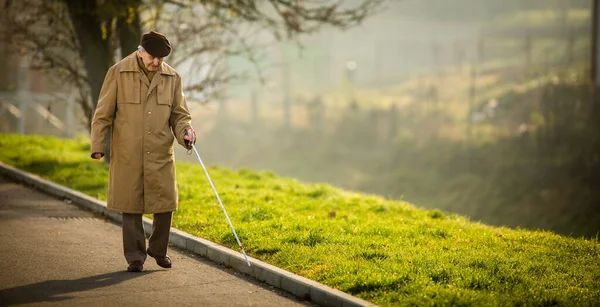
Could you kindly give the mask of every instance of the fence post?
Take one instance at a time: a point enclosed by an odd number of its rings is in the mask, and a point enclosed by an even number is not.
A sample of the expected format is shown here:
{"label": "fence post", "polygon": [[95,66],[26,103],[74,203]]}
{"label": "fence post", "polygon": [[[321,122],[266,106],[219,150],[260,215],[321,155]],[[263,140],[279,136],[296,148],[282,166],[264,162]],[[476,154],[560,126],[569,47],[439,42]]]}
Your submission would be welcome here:
{"label": "fence post", "polygon": [[566,49],[567,47],[566,54],[566,63],[567,65],[571,65],[573,63],[574,59],[574,49],[575,39],[575,35],[572,30],[570,30],[567,37],[566,42],[567,44]]}
{"label": "fence post", "polygon": [[530,34],[527,31],[525,38],[524,49],[525,53],[526,67],[530,67],[530,66],[532,63],[532,42]]}
{"label": "fence post", "polygon": [[251,94],[251,109],[252,119],[252,123],[254,126],[258,125],[259,119],[259,109],[258,105],[257,94],[256,90],[253,90]]}
{"label": "fence post", "polygon": [[224,123],[224,122],[228,122],[228,117],[227,102],[227,98],[221,98],[219,102],[219,106],[217,118],[218,118],[219,122]]}
{"label": "fence post", "polygon": [[29,92],[30,84],[29,68],[30,68],[29,58],[23,56],[20,60],[20,64],[18,74],[18,78],[17,85],[18,83],[17,98],[18,104],[21,111],[21,115],[19,118],[19,133],[23,135],[25,134],[26,126],[26,116],[28,109],[28,101],[31,97]]}
{"label": "fence post", "polygon": [[564,26],[568,23],[568,20],[569,16],[568,16],[570,4],[567,0],[559,0],[561,1],[557,1],[558,8],[557,8],[559,12],[558,16],[557,16],[561,25]]}
{"label": "fence post", "polygon": [[463,43],[458,40],[453,43],[453,49],[455,65],[457,65],[459,71],[462,75],[463,69],[463,64],[465,56],[465,52],[463,48]]}
{"label": "fence post", "polygon": [[434,69],[438,71],[440,70],[441,61],[440,58],[440,47],[438,43],[437,42],[433,42],[431,46],[432,50],[432,58],[434,66]]}
{"label": "fence post", "polygon": [[397,135],[398,129],[398,108],[395,102],[390,107],[389,113],[388,130],[388,136],[387,134],[388,143],[392,143],[395,139]]}
{"label": "fence post", "polygon": [[385,60],[384,53],[385,47],[382,42],[376,42],[374,45],[374,64],[375,70],[374,79],[379,83],[383,82],[384,78],[383,70],[385,69]]}
{"label": "fence post", "polygon": [[286,130],[289,130],[291,126],[291,92],[290,94],[291,88],[291,82],[290,77],[291,79],[290,72],[289,64],[286,59],[283,65],[283,114],[284,126]]}
{"label": "fence post", "polygon": [[476,64],[471,65],[470,82],[468,105],[467,131],[467,156],[468,154],[467,163],[467,170],[471,172],[472,156],[471,147],[473,139],[473,112],[474,106],[476,102],[476,89],[477,71]]}
{"label": "fence post", "polygon": [[482,36],[480,36],[478,40],[478,43],[477,56],[476,60],[478,64],[482,64],[485,60],[485,38]]}
{"label": "fence post", "polygon": [[74,130],[74,108],[75,106],[74,101],[75,97],[74,92],[73,90],[70,94],[66,96],[67,100],[66,115],[67,133],[67,137],[69,138],[73,138]]}
{"label": "fence post", "polygon": [[324,105],[321,97],[317,95],[313,99],[313,100],[306,104],[306,109],[309,121],[309,125],[310,125],[309,129],[316,131],[319,136],[323,133],[325,129],[324,124]]}

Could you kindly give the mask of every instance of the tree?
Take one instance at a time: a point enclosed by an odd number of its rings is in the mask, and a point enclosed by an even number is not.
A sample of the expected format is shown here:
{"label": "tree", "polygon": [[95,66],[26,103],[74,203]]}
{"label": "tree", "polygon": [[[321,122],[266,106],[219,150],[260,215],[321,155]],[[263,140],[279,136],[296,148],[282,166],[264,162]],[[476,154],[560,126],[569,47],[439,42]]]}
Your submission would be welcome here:
{"label": "tree", "polygon": [[[65,83],[73,86],[79,90],[79,103],[83,110],[89,125],[106,71],[114,62],[114,52],[118,45],[112,32],[117,32],[124,42],[139,40],[140,24],[135,13],[132,18],[119,13],[125,5],[139,5],[139,0],[124,0],[106,1],[101,9],[96,1],[81,1],[75,0],[55,1],[29,0],[27,1],[5,1],[2,15],[3,31],[2,36],[14,45],[22,56],[30,56],[32,68],[44,71],[57,76]],[[121,44],[121,48],[132,48],[125,44]],[[110,23],[117,25],[112,27],[106,27]]]}
{"label": "tree", "polygon": [[5,0],[2,14],[3,36],[15,45],[22,55],[32,57],[32,67],[56,74],[68,84],[74,85],[79,91],[79,102],[84,112],[89,126],[106,71],[116,60],[135,50],[143,29],[150,28],[170,33],[176,47],[169,61],[175,67],[187,61],[195,63],[200,77],[186,85],[186,89],[213,95],[218,93],[219,86],[226,84],[239,76],[228,74],[222,63],[229,56],[243,56],[260,66],[256,60],[256,46],[249,42],[247,30],[268,32],[276,39],[294,39],[303,34],[313,33],[328,25],[342,30],[359,24],[379,7],[384,0],[357,0],[355,6],[348,6],[346,1],[265,0],[261,1],[237,0],[161,0],[145,2],[138,0],[29,0],[15,1]]}

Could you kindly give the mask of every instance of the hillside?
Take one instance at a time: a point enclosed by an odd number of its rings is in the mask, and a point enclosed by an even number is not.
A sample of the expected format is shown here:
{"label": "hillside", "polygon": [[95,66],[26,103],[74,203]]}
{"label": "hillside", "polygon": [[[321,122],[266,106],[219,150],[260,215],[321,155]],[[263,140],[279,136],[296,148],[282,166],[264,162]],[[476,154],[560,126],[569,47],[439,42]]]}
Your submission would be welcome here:
{"label": "hillside", "polygon": [[[593,305],[600,302],[600,267],[597,260],[600,256],[600,244],[597,239],[576,239],[545,232],[493,227],[470,221],[463,217],[436,210],[425,210],[404,202],[388,201],[378,197],[341,190],[322,184],[305,184],[290,178],[281,178],[270,172],[236,171],[212,167],[209,171],[244,245],[250,255],[282,268],[384,306],[407,305],[534,305]],[[108,165],[88,158],[89,143],[84,137],[74,141],[43,137],[0,134],[0,161],[17,167],[100,199],[106,199]],[[199,165],[178,163],[177,174],[181,205],[174,217],[174,227],[232,248],[236,245]]]}
{"label": "hillside", "polygon": [[[225,107],[214,105],[196,108],[194,126],[203,128],[200,136],[206,158],[229,168],[269,169],[279,174],[311,182],[327,182],[338,187],[416,203],[423,207],[451,211],[492,225],[551,230],[564,235],[594,237],[600,230],[600,210],[596,209],[600,198],[596,183],[600,177],[598,136],[589,77],[590,39],[590,9],[581,1],[563,3],[546,1],[499,3],[481,2],[492,13],[480,35],[439,45],[440,64],[436,67],[422,67],[409,73],[398,70],[392,79],[384,81],[379,79],[351,84],[347,76],[341,77],[338,86],[321,91],[296,86],[288,120],[280,98],[232,101]],[[431,6],[450,17],[449,8],[465,13],[465,7],[478,1],[459,0],[435,6],[432,1],[403,1],[405,6]],[[357,74],[376,66],[377,62],[364,59],[359,62]],[[417,61],[399,50],[402,58],[387,61],[388,65]],[[300,66],[311,67],[306,59]],[[431,46],[422,53],[429,55]],[[181,160],[189,158],[182,153]]]}

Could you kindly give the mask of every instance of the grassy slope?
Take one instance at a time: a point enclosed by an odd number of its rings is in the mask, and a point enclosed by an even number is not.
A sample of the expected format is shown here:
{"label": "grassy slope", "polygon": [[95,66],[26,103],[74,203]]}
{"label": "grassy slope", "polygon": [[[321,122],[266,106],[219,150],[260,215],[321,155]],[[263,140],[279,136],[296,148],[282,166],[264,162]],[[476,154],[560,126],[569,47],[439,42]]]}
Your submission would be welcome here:
{"label": "grassy slope", "polygon": [[[597,240],[574,239],[550,233],[489,227],[454,215],[419,209],[407,203],[387,201],[377,197],[343,191],[324,184],[303,184],[293,179],[281,178],[269,172],[233,171],[212,167],[209,171],[235,226],[249,254],[275,265],[381,305],[430,305],[434,303],[448,305],[594,305],[600,303],[600,245]],[[7,163],[101,199],[106,199],[108,167],[104,163],[88,159],[88,142],[84,139],[73,141],[42,137],[28,137],[0,134],[0,161]],[[173,223],[175,227],[235,249],[235,243],[217,203],[199,165],[179,163],[177,173],[180,190],[180,209],[176,212]]]}

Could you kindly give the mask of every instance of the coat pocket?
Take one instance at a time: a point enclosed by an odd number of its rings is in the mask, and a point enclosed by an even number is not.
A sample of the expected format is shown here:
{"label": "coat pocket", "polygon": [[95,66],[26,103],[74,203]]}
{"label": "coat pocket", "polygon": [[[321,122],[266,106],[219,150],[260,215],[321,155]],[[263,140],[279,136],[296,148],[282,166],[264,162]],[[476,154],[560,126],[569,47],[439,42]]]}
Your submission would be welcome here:
{"label": "coat pocket", "polygon": [[158,88],[158,92],[157,103],[161,105],[165,105],[172,106],[173,100],[173,85],[174,79],[172,76],[168,75],[162,75],[163,79],[159,87]]}
{"label": "coat pocket", "polygon": [[117,103],[128,103],[137,104],[141,103],[140,98],[139,72],[127,71],[121,71],[118,78],[117,99]]}

